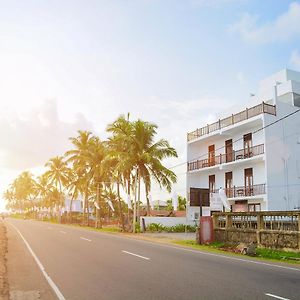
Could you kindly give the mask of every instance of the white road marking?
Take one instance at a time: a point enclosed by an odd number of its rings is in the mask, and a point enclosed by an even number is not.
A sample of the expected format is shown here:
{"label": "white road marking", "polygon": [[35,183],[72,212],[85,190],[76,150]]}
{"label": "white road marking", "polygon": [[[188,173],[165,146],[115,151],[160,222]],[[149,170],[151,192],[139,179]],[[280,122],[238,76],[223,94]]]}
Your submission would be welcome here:
{"label": "white road marking", "polygon": [[51,278],[46,272],[44,267],[32,249],[29,244],[21,233],[17,228],[17,227],[12,224],[9,221],[9,223],[17,232],[20,236],[27,247],[29,251],[33,257],[41,271],[44,276],[56,295],[59,300],[65,300],[64,296]]}
{"label": "white road marking", "polygon": [[[293,271],[300,272],[300,268],[295,268],[283,265],[279,265],[275,264],[267,263],[258,260],[256,261],[249,259],[244,259],[236,257],[220,254],[211,253],[198,250],[189,249],[177,246],[166,245],[166,244],[152,242],[148,240],[141,240],[129,237],[115,235],[109,234],[111,233],[97,232],[93,232],[94,234],[103,235],[113,238],[118,239],[132,240],[136,241],[140,243],[149,244],[151,244],[157,247],[162,247],[185,251],[201,255],[205,255],[217,257],[230,260],[243,262],[245,263],[249,263],[266,266],[270,267],[283,269]],[[86,231],[86,229],[82,228],[72,228],[72,229],[80,231]]]}
{"label": "white road marking", "polygon": [[141,258],[146,260],[150,260],[151,259],[137,254],[136,254],[123,250],[122,251],[122,252],[127,254]]}
{"label": "white road marking", "polygon": [[64,231],[60,231],[60,233],[65,234],[67,233]]}
{"label": "white road marking", "polygon": [[290,300],[290,299],[278,296],[273,294],[267,293],[264,294],[267,296],[272,297],[277,299],[286,300]]}
{"label": "white road marking", "polygon": [[85,240],[91,242],[92,240],[82,237],[80,237],[80,239]]}

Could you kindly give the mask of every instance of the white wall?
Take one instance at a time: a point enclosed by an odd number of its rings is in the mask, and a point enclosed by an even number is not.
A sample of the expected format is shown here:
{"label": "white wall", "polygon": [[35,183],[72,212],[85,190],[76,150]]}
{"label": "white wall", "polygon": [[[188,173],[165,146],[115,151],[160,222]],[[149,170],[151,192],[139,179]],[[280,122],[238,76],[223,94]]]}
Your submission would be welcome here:
{"label": "white wall", "polygon": [[[296,207],[300,207],[300,179],[297,174],[297,164],[299,164],[300,156],[300,144],[298,143],[300,134],[300,113],[295,114],[265,129],[266,141],[266,155],[268,195],[268,210],[292,210]],[[278,101],[277,106],[277,113],[276,120],[300,108]],[[265,124],[267,125],[274,121],[274,119],[267,115],[265,115]]]}
{"label": "white wall", "polygon": [[140,217],[140,224],[142,227],[142,219],[146,220],[145,221],[145,224],[146,226],[152,223],[161,224],[164,226],[168,226],[169,227],[174,226],[180,224],[195,225],[195,223],[190,220],[189,221],[184,217]]}

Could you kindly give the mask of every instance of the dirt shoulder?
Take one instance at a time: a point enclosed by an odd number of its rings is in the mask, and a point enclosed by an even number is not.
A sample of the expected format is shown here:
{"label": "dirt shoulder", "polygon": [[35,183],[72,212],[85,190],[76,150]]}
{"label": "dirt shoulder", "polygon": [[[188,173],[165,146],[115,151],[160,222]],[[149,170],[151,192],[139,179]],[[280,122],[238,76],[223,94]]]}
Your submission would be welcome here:
{"label": "dirt shoulder", "polygon": [[37,264],[19,235],[9,222],[6,222],[7,234],[7,250],[8,248],[7,257],[7,275],[9,286],[9,299],[12,300],[51,300],[57,299],[53,291],[43,275]]}
{"label": "dirt shoulder", "polygon": [[6,228],[4,224],[1,219],[0,224],[0,299],[6,300],[9,299],[9,289],[8,285],[7,266],[7,261],[6,257],[7,253],[7,235]]}

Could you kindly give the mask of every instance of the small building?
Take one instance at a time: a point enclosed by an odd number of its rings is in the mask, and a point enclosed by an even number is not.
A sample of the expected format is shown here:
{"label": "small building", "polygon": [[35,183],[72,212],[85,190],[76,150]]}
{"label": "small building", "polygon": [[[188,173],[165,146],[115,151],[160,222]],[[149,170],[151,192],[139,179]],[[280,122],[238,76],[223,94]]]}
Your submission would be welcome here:
{"label": "small building", "polygon": [[[300,72],[285,69],[261,81],[258,92],[252,98],[257,104],[207,125],[187,134],[187,198],[192,203],[199,203],[199,199],[202,189],[207,189],[210,193],[217,192],[220,187],[224,188],[232,211],[292,210],[300,208],[300,76]],[[198,219],[200,210],[198,206],[187,205],[188,219]],[[203,208],[203,215],[210,215],[213,210],[210,204],[210,197],[204,197],[202,202]]]}

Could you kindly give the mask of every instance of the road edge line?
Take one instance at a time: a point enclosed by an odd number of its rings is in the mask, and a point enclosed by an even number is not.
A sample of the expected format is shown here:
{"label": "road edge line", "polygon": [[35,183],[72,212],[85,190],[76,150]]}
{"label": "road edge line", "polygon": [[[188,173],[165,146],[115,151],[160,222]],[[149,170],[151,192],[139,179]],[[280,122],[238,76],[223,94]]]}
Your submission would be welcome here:
{"label": "road edge line", "polygon": [[39,268],[50,286],[56,295],[59,300],[66,300],[61,292],[57,286],[51,278],[47,273],[43,265],[38,258],[32,249],[27,241],[22,234],[18,229],[16,226],[9,222],[6,222],[9,224],[15,229],[22,239],[24,243],[33,257]]}

